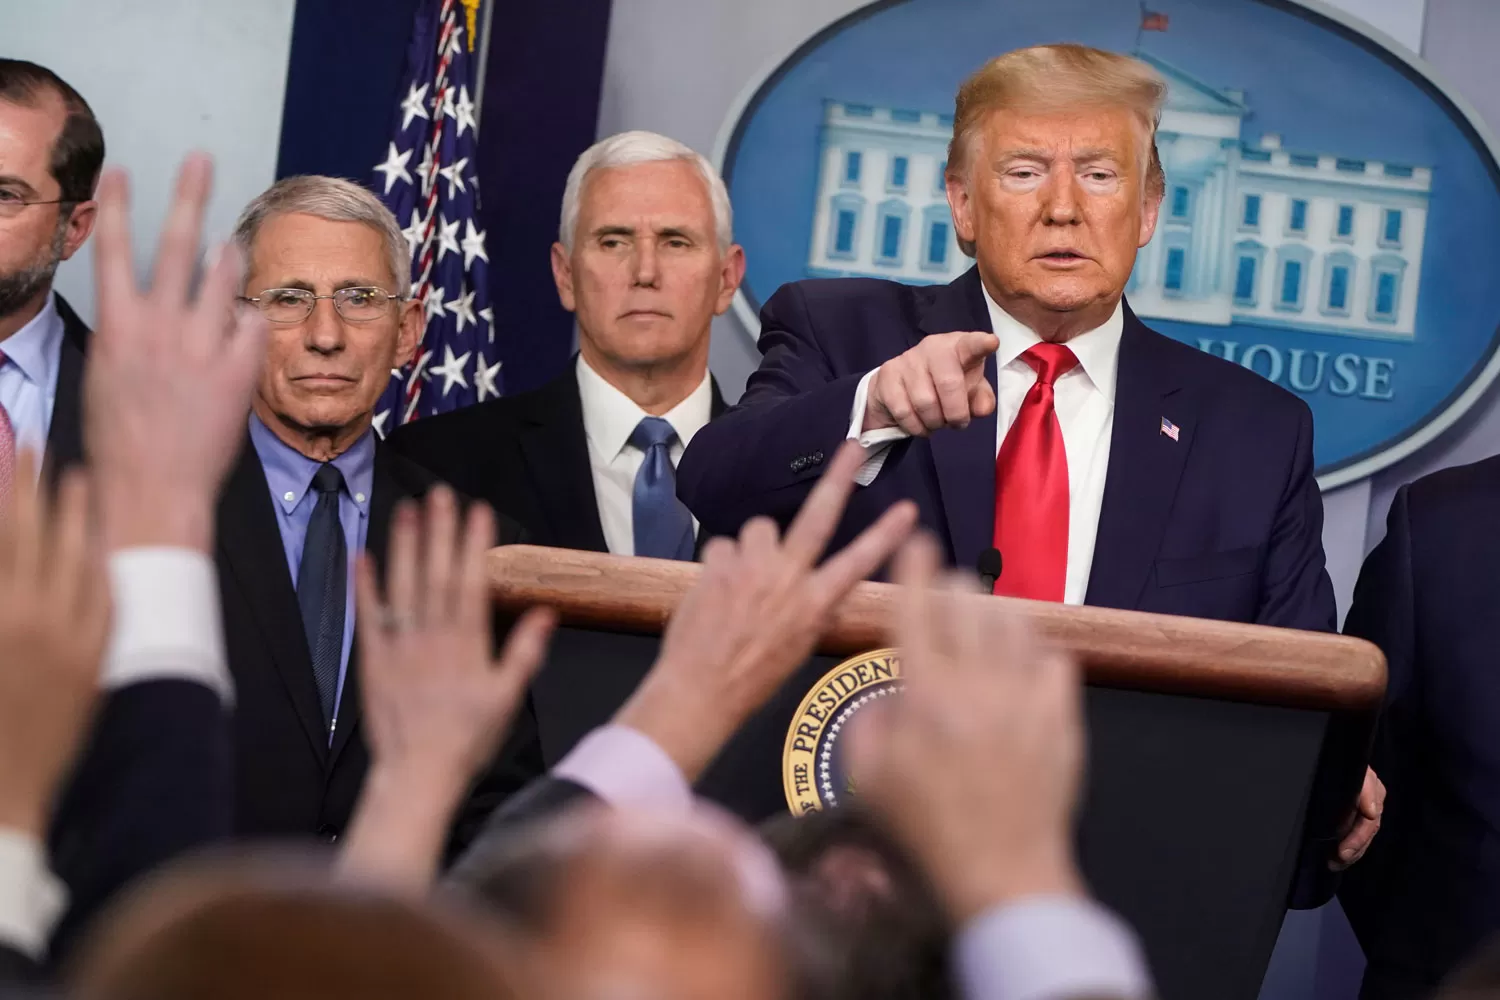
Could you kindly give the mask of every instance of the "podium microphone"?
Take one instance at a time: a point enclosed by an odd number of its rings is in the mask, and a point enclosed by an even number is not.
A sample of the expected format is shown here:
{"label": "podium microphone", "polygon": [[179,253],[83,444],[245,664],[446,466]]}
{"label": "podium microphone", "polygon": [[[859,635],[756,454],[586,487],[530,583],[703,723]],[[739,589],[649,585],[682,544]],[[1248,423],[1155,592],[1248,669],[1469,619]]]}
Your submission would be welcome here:
{"label": "podium microphone", "polygon": [[983,589],[987,592],[992,592],[995,584],[1002,571],[1002,559],[1001,554],[997,548],[991,547],[984,550],[979,554],[976,566]]}

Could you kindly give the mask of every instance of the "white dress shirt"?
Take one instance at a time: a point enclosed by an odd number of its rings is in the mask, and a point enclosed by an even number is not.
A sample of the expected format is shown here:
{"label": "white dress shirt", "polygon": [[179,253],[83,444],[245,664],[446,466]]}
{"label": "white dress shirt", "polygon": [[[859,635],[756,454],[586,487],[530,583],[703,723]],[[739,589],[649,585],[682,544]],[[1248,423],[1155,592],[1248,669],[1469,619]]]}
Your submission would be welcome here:
{"label": "white dress shirt", "polygon": [[50,293],[41,311],[23,327],[0,343],[0,353],[6,357],[0,364],[0,406],[4,407],[15,434],[17,455],[23,449],[30,448],[39,459],[43,457],[51,422],[65,328],[55,304],[55,296]]}
{"label": "white dress shirt", "polygon": [[[215,566],[209,557],[199,552],[172,548],[134,548],[112,553],[108,562],[113,608],[112,630],[102,666],[101,686],[108,692],[151,680],[179,679],[200,683],[217,692],[226,705],[232,700],[233,687],[226,660]],[[66,890],[48,868],[45,848],[36,838],[17,830],[0,827],[0,942],[37,960],[43,956],[52,928],[66,905]]]}
{"label": "white dress shirt", "polygon": [[[644,462],[645,452],[628,443],[631,435],[647,413],[632,400],[592,369],[580,355],[577,362],[577,375],[594,489],[603,532],[609,552],[619,555],[634,555],[633,519],[633,493],[636,476]],[[661,416],[676,430],[678,440],[668,450],[674,470],[692,437],[710,420],[712,407],[712,385],[706,370],[702,382],[680,404]],[[698,524],[695,518],[692,525],[696,534]]]}
{"label": "white dress shirt", "polygon": [[[1069,526],[1064,603],[1082,605],[1087,592],[1108,467],[1120,342],[1123,329],[1123,309],[1119,304],[1104,325],[1074,337],[1067,344],[1078,360],[1078,365],[1058,378],[1054,385],[1054,405],[1064,442],[1069,477]],[[996,360],[998,374],[996,456],[1028,390],[1036,383],[1036,372],[1020,356],[1042,339],[999,307],[985,289],[984,294],[993,329],[999,339]],[[867,450],[867,458],[855,480],[862,486],[873,482],[884,463],[890,444],[909,436],[898,427],[862,432],[868,387],[878,368],[863,377],[855,394],[848,437],[859,441]]]}

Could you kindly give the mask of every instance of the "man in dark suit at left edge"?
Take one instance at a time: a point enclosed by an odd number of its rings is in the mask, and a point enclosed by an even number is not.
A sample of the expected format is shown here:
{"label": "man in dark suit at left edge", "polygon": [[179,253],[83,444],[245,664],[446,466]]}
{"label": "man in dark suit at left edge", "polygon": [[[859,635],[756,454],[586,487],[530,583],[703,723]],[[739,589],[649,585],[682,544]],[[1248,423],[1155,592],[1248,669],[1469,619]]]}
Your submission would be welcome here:
{"label": "man in dark suit at left edge", "polygon": [[0,434],[9,434],[12,450],[29,447],[44,455],[43,478],[52,482],[60,469],[81,460],[80,389],[88,328],[51,286],[59,263],[72,257],[90,237],[96,216],[94,193],[105,155],[104,137],[90,108],[81,95],[49,69],[21,60],[0,58],[0,418]]}
{"label": "man in dark suit at left edge", "polygon": [[[364,548],[382,565],[393,510],[400,499],[423,496],[434,481],[428,473],[385,448],[372,430],[373,412],[392,370],[406,361],[419,344],[425,322],[421,303],[411,298],[407,244],[394,217],[373,194],[354,183],[327,177],[291,177],[278,182],[247,206],[233,234],[247,264],[240,307],[259,309],[270,328],[266,362],[252,401],[247,442],[220,498],[217,553],[227,646],[236,688],[236,831],[243,836],[315,835],[330,842],[342,835],[367,772],[368,756],[360,731],[359,652],[354,636],[354,558]],[[476,787],[453,833],[459,845],[489,810],[543,769],[532,713],[526,705],[507,745]],[[502,545],[519,540],[520,526],[501,515],[497,537]]]}

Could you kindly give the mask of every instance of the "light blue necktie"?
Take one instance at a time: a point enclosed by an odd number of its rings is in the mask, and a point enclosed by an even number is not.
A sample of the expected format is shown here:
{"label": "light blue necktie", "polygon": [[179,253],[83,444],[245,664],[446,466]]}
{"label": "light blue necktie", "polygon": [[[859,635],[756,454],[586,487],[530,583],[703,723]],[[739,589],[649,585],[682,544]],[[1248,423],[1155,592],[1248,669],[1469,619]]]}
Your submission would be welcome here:
{"label": "light blue necktie", "polygon": [[670,458],[670,446],[678,438],[671,424],[663,418],[649,416],[640,420],[628,442],[646,454],[633,486],[633,533],[636,556],[683,560],[693,560],[695,543],[691,514],[677,498],[675,488],[675,471]]}

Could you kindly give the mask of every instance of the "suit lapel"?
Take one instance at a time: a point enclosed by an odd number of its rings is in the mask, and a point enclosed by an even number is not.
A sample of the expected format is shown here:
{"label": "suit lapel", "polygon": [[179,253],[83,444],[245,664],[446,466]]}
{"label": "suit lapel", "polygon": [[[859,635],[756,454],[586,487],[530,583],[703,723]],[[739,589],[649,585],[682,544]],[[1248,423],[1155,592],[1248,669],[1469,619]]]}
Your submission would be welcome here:
{"label": "suit lapel", "polygon": [[[1170,353],[1162,350],[1165,338],[1142,325],[1126,306],[1121,344],[1108,469],[1086,601],[1090,605],[1130,609],[1137,605],[1159,549],[1179,483],[1193,440],[1198,407],[1175,370]],[[1163,418],[1179,428],[1175,442],[1162,431]]]}
{"label": "suit lapel", "polygon": [[60,348],[58,373],[50,425],[44,458],[43,481],[54,487],[62,470],[83,460],[82,423],[82,379],[89,332],[88,328],[61,296],[56,296],[56,306],[64,325],[64,334]]}
{"label": "suit lapel", "polygon": [[594,487],[575,366],[570,366],[566,373],[549,384],[544,392],[537,394],[528,410],[519,414],[521,451],[537,493],[542,516],[548,518],[553,543],[559,547],[607,553]]}
{"label": "suit lapel", "polygon": [[[930,443],[955,565],[968,570],[974,567],[980,552],[992,545],[994,514],[994,471],[996,449],[997,417],[992,413],[962,430],[943,430],[931,436]],[[993,331],[976,267],[971,269],[952,283],[939,288],[918,322],[924,335],[969,330]],[[996,385],[997,373],[993,354],[985,361],[985,372],[993,390]]]}
{"label": "suit lapel", "polygon": [[247,437],[242,443],[239,459],[219,502],[218,548],[230,572],[234,575],[256,621],[312,749],[320,761],[327,761],[328,749],[322,713],[296,596],[265,475],[255,450]]}

